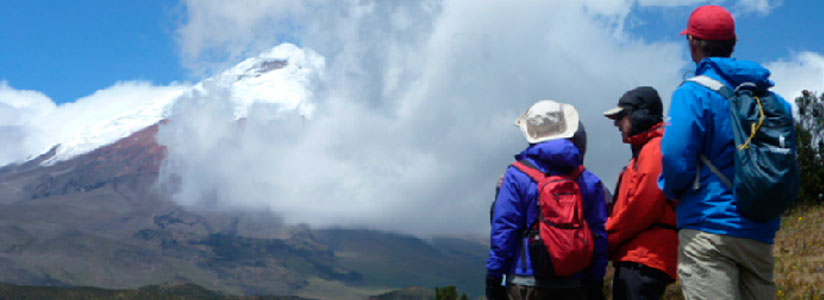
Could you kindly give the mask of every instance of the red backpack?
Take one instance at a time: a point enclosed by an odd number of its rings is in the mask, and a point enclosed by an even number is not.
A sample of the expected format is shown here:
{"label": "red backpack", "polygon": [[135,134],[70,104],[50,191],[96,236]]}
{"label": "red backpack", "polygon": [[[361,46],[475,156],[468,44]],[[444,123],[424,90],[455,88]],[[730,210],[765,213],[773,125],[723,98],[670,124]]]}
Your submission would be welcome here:
{"label": "red backpack", "polygon": [[526,234],[529,238],[529,250],[535,277],[569,276],[581,272],[590,265],[594,254],[594,239],[584,214],[583,196],[577,180],[586,168],[582,165],[569,174],[555,175],[548,175],[543,173],[527,161],[520,161],[513,164],[517,168],[529,176],[538,184],[539,190],[538,204],[540,208],[538,218]]}

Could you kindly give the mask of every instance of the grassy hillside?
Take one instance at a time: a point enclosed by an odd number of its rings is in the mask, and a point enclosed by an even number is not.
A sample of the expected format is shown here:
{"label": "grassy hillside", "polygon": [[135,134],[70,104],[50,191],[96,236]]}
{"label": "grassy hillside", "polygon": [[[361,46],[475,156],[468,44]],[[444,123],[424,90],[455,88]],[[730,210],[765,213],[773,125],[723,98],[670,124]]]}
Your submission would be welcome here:
{"label": "grassy hillside", "polygon": [[782,226],[776,238],[774,253],[776,261],[775,272],[775,278],[779,289],[777,299],[824,299],[824,205],[803,204],[792,211],[789,215],[782,218]]}

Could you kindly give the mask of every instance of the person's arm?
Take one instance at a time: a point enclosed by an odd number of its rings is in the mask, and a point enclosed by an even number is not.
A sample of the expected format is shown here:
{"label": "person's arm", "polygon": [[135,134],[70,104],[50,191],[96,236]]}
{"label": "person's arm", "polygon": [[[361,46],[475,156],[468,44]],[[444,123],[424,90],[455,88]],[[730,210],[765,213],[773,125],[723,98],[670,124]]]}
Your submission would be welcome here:
{"label": "person's arm", "polygon": [[663,155],[662,162],[663,167],[661,178],[663,183],[661,187],[668,198],[680,199],[682,194],[688,191],[694,182],[697,171],[698,156],[702,151],[701,145],[707,129],[703,122],[704,112],[699,96],[707,97],[710,90],[700,91],[697,86],[689,86],[697,83],[687,82],[674,93],[670,109],[670,119],[665,131],[662,143],[662,151]]}
{"label": "person's arm", "polygon": [[[618,210],[614,210],[606,225],[610,250],[616,250],[618,246],[650,227],[659,219],[667,204],[666,199],[657,183],[657,179],[661,172],[660,158],[661,156],[657,149],[645,149],[638,158],[637,165],[638,169],[631,178],[624,178],[623,184],[632,184],[633,193],[627,196],[625,204]],[[655,145],[646,145],[650,148]]]}
{"label": "person's arm", "polygon": [[[492,218],[490,240],[490,252],[487,264],[487,270],[488,274],[496,277],[500,277],[506,272],[517,257],[519,240],[523,237],[523,226],[526,217],[522,199],[525,195],[519,189],[517,177],[526,177],[526,175],[517,170],[513,167],[509,167],[505,176],[494,205]],[[520,182],[529,182],[521,178]]]}
{"label": "person's arm", "polygon": [[[502,285],[503,276],[517,257],[518,244],[523,235],[523,226],[526,213],[522,199],[526,196],[519,187],[517,176],[527,176],[514,168],[510,167],[503,178],[499,182],[496,192],[496,198],[491,213],[490,253],[487,263],[487,272],[485,280],[487,300],[503,300],[507,298],[505,289]],[[521,178],[522,182],[529,182]]]}

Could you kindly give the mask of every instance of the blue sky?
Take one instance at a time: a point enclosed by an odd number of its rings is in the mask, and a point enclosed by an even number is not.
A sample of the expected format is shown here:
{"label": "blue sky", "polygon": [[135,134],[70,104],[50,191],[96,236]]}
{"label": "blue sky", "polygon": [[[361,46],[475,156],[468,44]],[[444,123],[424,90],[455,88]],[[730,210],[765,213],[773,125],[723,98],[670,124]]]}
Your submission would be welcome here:
{"label": "blue sky", "polygon": [[176,1],[159,0],[133,1],[68,1],[14,0],[0,2],[0,80],[5,80],[15,88],[41,91],[59,103],[75,100],[123,80],[145,80],[160,84],[187,79],[187,72],[180,67],[174,35],[180,6]]}
{"label": "blue sky", "polygon": [[[44,93],[58,103],[70,102],[123,80],[143,80],[163,85],[174,81],[199,80],[182,65],[175,31],[184,20],[183,5],[173,0],[115,1],[79,1],[5,0],[0,2],[0,77],[16,89],[36,90]],[[738,15],[737,22],[740,41],[734,56],[763,62],[774,61],[789,56],[794,51],[823,51],[824,47],[823,28],[824,1],[812,0],[785,1],[765,15],[755,12]],[[668,41],[682,39],[677,33],[683,28],[692,6],[677,7],[641,7],[637,5],[629,16],[628,31],[648,41]]]}
{"label": "blue sky", "polygon": [[[789,56],[794,51],[824,51],[824,39],[815,37],[821,35],[824,31],[821,26],[815,25],[824,22],[821,16],[824,11],[824,1],[814,0],[787,0],[771,10],[766,15],[756,12],[742,13],[736,14],[736,27],[739,40],[734,56],[739,58],[764,62],[772,61]],[[629,29],[648,40],[680,40],[684,38],[676,34],[684,29],[689,14],[695,6],[687,6],[679,8],[655,7],[636,7],[630,18],[637,18],[643,23]]]}

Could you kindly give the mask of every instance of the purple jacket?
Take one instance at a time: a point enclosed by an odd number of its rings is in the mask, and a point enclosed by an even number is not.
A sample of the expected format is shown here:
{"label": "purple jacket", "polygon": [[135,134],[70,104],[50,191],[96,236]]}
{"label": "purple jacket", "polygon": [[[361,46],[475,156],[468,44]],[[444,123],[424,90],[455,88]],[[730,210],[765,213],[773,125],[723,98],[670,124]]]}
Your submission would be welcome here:
{"label": "purple jacket", "polygon": [[[487,263],[487,271],[490,275],[499,276],[506,274],[524,276],[534,276],[528,252],[522,250],[526,242],[523,231],[533,225],[539,213],[537,204],[538,190],[537,183],[526,174],[511,166],[507,169],[501,188],[493,206],[492,225],[490,241],[491,249]],[[608,194],[599,178],[593,173],[587,170],[578,179],[584,198],[585,217],[595,238],[595,251],[593,261],[589,268],[571,277],[597,284],[603,282],[607,263],[607,239],[605,224],[607,219],[606,200]],[[582,157],[577,147],[570,140],[560,139],[531,145],[521,153],[515,156],[516,161],[527,160],[545,173],[556,174],[566,173],[582,164]]]}

